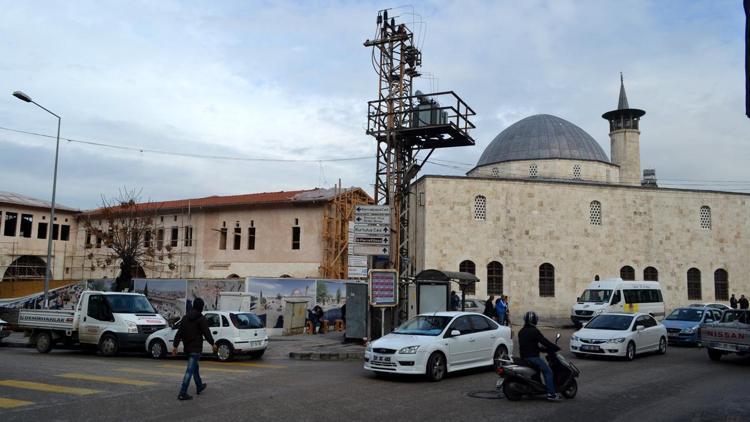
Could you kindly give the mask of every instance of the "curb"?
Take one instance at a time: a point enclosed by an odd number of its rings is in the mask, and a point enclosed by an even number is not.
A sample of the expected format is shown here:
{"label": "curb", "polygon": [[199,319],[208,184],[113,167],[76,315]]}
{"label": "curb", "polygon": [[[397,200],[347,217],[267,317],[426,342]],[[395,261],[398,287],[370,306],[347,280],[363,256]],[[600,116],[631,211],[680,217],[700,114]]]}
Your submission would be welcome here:
{"label": "curb", "polygon": [[289,358],[299,360],[308,360],[331,361],[354,360],[363,360],[363,353],[359,352],[289,352]]}
{"label": "curb", "polygon": [[21,348],[30,348],[34,346],[31,343],[11,342],[4,341],[0,341],[0,348],[6,347]]}

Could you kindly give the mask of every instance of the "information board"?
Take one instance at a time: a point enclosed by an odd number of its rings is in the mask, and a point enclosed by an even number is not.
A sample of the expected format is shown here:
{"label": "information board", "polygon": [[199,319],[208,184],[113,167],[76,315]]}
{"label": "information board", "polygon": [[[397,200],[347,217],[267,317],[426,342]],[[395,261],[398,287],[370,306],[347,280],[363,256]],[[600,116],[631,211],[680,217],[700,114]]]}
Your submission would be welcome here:
{"label": "information board", "polygon": [[372,306],[377,307],[392,307],[398,305],[398,276],[396,270],[369,270],[370,301]]}

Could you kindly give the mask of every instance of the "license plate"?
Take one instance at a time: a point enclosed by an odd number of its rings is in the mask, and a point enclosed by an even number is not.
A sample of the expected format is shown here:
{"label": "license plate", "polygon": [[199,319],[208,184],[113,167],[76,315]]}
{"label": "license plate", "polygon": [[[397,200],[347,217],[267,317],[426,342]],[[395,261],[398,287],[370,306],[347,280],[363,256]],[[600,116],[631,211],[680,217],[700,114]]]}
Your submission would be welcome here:
{"label": "license plate", "polygon": [[679,334],[677,333],[668,333],[668,336],[671,337],[679,337]]}
{"label": "license plate", "polygon": [[582,345],[581,348],[582,351],[599,351],[600,349],[600,347],[599,346],[589,345]]}
{"label": "license plate", "polygon": [[249,343],[251,347],[256,347],[261,345],[261,342],[259,341],[253,341]]}
{"label": "license plate", "polygon": [[376,355],[373,359],[374,361],[383,362],[389,362],[391,361],[391,357],[384,356],[380,356]]}
{"label": "license plate", "polygon": [[499,378],[497,382],[496,383],[496,389],[498,389],[502,388],[503,382],[504,382],[504,378]]}

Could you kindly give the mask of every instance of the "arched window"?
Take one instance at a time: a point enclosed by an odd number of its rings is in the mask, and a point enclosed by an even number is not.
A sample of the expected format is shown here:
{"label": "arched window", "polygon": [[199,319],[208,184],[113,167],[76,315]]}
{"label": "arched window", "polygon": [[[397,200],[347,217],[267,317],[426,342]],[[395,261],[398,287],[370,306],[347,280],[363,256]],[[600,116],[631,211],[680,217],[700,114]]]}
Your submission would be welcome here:
{"label": "arched window", "polygon": [[627,266],[623,266],[620,270],[620,276],[622,280],[628,280],[630,281],[635,280],[635,270],[630,266],[625,265]]}
{"label": "arched window", "polygon": [[486,220],[486,197],[482,195],[475,196],[474,211],[474,219],[480,221]]}
{"label": "arched window", "polygon": [[726,270],[722,269],[717,269],[714,274],[715,288],[715,300],[720,301],[729,301],[728,284],[728,274]]}
{"label": "arched window", "polygon": [[701,275],[700,271],[696,268],[690,268],[687,273],[687,280],[688,300],[702,300],[701,287]]}
{"label": "arched window", "polygon": [[581,168],[580,164],[575,164],[573,167],[573,178],[576,180],[580,180],[581,178]]}
{"label": "arched window", "polygon": [[602,226],[602,218],[601,203],[598,201],[592,201],[590,204],[590,224],[595,225]]}
{"label": "arched window", "polygon": [[555,289],[554,282],[555,278],[554,271],[554,267],[548,263],[543,263],[539,268],[539,295],[542,297],[554,297],[555,293]]}
{"label": "arched window", "polygon": [[532,178],[536,178],[538,175],[538,167],[536,163],[532,163],[529,168],[529,177]]}
{"label": "arched window", "polygon": [[[475,275],[476,273],[476,267],[473,261],[465,260],[460,263],[459,267],[459,271],[469,273]],[[475,294],[475,284],[471,284],[466,288],[465,292],[467,295],[471,295]]]}
{"label": "arched window", "polygon": [[497,167],[493,167],[495,168],[492,168],[491,173],[493,177],[499,177],[500,173],[499,169]]}
{"label": "arched window", "polygon": [[700,224],[701,228],[706,229],[711,229],[711,209],[707,206],[702,206],[700,209]]}
{"label": "arched window", "polygon": [[496,261],[491,261],[487,266],[487,293],[494,295],[503,294],[503,268],[502,264]]}
{"label": "arched window", "polygon": [[656,268],[649,266],[644,269],[643,274],[643,279],[646,281],[658,281],[658,271]]}

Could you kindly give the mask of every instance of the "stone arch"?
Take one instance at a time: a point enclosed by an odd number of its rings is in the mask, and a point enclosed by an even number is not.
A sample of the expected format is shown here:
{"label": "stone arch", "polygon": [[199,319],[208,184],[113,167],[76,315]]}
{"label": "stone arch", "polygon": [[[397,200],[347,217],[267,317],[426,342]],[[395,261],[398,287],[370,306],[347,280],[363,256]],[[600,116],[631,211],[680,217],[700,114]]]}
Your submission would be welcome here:
{"label": "stone arch", "polygon": [[230,279],[239,279],[240,277],[240,276],[234,273],[233,273],[229,275],[225,278]]}
{"label": "stone arch", "polygon": [[[45,278],[46,264],[44,260],[40,257],[31,255],[23,255],[15,259],[7,268],[3,276],[2,281],[23,281],[42,280]],[[50,278],[52,278],[52,274],[50,274]]]}

